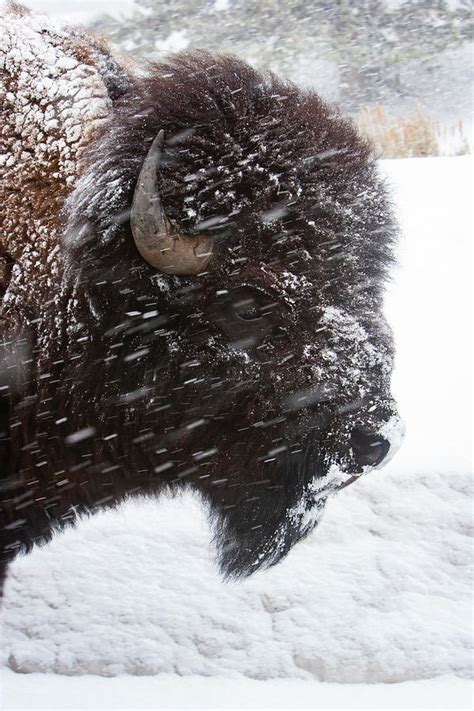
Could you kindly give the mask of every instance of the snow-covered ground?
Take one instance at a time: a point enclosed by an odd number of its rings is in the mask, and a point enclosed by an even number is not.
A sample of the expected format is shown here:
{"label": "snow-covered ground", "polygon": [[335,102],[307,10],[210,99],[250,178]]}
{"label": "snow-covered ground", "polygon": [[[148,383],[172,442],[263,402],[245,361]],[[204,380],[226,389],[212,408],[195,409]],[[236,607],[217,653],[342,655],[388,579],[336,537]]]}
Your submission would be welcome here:
{"label": "snow-covered ground", "polygon": [[282,679],[270,681],[216,677],[193,676],[182,678],[175,675],[163,675],[155,677],[123,677],[107,678],[95,676],[74,677],[34,674],[19,677],[12,672],[5,672],[4,679],[6,689],[4,711],[103,711],[115,711],[181,709],[210,711],[216,709],[266,709],[270,711],[281,709],[296,711],[300,709],[349,709],[381,711],[385,709],[421,709],[445,711],[469,708],[469,682],[455,677],[439,677],[434,679],[388,685],[382,684],[341,684]]}
{"label": "snow-covered ground", "polygon": [[[472,416],[471,263],[473,172],[470,157],[387,161],[382,166],[393,186],[403,230],[399,267],[387,298],[387,312],[395,330],[398,353],[393,389],[408,429],[405,444],[386,469],[373,473],[342,492],[328,504],[322,523],[310,539],[296,546],[282,565],[239,584],[222,583],[213,565],[205,516],[193,499],[135,503],[91,519],[58,537],[51,545],[15,562],[6,591],[2,644],[4,659],[10,668],[3,672],[3,709],[210,708],[468,708],[471,700],[471,546],[472,510],[470,505]],[[15,672],[44,672],[26,676]]]}

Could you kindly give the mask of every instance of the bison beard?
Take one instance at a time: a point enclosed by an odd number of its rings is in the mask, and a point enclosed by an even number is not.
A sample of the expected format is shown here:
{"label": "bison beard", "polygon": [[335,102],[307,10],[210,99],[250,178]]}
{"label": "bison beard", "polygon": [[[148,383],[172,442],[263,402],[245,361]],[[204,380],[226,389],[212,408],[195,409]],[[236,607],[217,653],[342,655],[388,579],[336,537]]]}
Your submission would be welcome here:
{"label": "bison beard", "polygon": [[[31,271],[26,289],[36,297],[23,296],[21,265],[4,279],[2,398],[0,405],[1,517],[1,559],[5,565],[17,554],[76,518],[77,513],[117,505],[123,498],[191,488],[210,506],[223,574],[240,577],[277,562],[317,524],[328,495],[378,465],[393,452],[401,426],[389,391],[394,347],[382,313],[383,289],[397,230],[369,147],[350,123],[313,93],[257,71],[238,59],[199,52],[179,55],[165,63],[150,66],[147,77],[128,76],[109,60],[100,64],[110,103],[109,115],[84,148],[79,173],[51,212],[58,243],[49,246],[58,277],[48,279]],[[156,177],[161,203],[172,228],[183,235],[211,236],[214,251],[207,268],[196,276],[177,276],[159,272],[138,254],[130,226],[130,210],[140,171],[151,144],[164,131],[163,153]],[[93,41],[82,34],[74,40],[90,47]],[[26,217],[17,212],[9,218],[19,225]],[[8,243],[1,248],[12,260]]]}

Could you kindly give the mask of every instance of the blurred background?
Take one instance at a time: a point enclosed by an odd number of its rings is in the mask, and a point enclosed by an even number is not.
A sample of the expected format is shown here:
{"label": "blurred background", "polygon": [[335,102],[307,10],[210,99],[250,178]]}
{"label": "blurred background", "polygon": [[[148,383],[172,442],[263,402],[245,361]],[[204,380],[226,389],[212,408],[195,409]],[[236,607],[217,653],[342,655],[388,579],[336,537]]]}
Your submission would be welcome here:
{"label": "blurred background", "polygon": [[455,155],[471,152],[472,142],[473,6],[470,0],[283,0],[82,0],[25,0],[32,9],[48,12],[61,22],[85,24],[95,32],[106,37],[116,49],[139,58],[158,59],[170,52],[195,48],[235,53],[257,66],[270,68],[279,74],[315,89],[326,98],[336,102],[357,121],[363,131],[372,138],[380,155],[384,157]]}

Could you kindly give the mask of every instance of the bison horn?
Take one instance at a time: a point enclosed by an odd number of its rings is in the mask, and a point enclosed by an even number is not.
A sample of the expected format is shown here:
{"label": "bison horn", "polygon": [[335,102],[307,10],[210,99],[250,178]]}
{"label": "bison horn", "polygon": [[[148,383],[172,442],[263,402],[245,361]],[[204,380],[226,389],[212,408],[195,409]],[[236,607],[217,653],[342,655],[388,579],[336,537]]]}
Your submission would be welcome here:
{"label": "bison horn", "polygon": [[161,205],[157,187],[157,175],[164,144],[164,131],[161,130],[153,142],[143,164],[134,193],[131,212],[130,223],[135,243],[141,255],[149,264],[165,273],[179,275],[194,275],[204,270],[211,258],[213,245],[212,241],[207,235],[183,235],[176,233],[167,218]]}

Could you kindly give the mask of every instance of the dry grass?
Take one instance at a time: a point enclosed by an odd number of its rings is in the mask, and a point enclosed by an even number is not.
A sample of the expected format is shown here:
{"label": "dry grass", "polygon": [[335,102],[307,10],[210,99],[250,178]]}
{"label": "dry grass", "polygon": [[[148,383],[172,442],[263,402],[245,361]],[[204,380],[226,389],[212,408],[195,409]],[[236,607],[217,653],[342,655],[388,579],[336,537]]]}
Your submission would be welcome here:
{"label": "dry grass", "polygon": [[471,152],[471,147],[465,134],[462,120],[455,125],[448,128],[439,124],[423,111],[418,101],[415,111],[404,117],[398,117],[388,116],[379,102],[374,105],[361,107],[356,120],[358,126],[362,133],[370,139],[374,145],[377,155],[384,158],[422,157],[445,155],[462,155]]}

